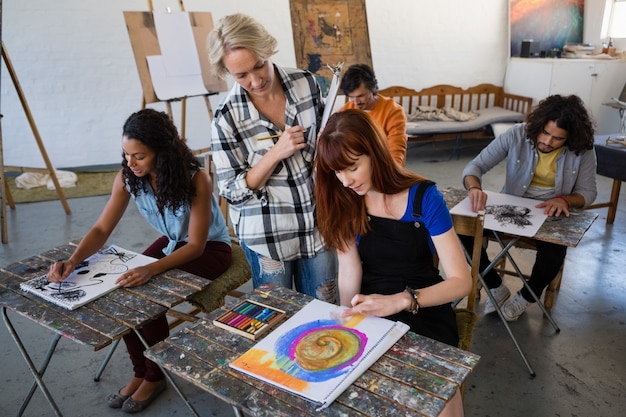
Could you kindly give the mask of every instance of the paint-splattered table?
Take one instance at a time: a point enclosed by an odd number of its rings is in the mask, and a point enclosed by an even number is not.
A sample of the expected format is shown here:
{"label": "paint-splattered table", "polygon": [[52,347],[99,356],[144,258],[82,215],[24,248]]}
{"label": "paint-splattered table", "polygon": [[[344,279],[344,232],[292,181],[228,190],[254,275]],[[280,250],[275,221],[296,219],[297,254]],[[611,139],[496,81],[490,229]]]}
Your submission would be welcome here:
{"label": "paint-splattered table", "polygon": [[[154,277],[146,284],[138,287],[117,289],[75,310],[68,310],[48,302],[34,295],[21,291],[19,286],[21,282],[46,274],[52,263],[69,257],[77,247],[73,244],[67,244],[12,264],[0,269],[0,304],[5,324],[28,366],[35,380],[20,409],[18,416],[22,414],[38,386],[57,416],[62,414],[42,379],[46,369],[62,336],[83,345],[89,346],[96,351],[111,345],[109,353],[96,375],[97,381],[120,340],[127,332],[136,331],[149,322],[167,313],[171,308],[184,302],[192,295],[210,286],[211,281],[179,270],[172,270]],[[54,332],[53,337],[44,360],[38,369],[33,363],[8,315],[8,311],[24,317]]]}
{"label": "paint-splattered table", "polygon": [[[146,351],[146,355],[172,373],[232,405],[236,415],[267,416],[377,416],[386,415],[409,416],[437,416],[448,401],[479,361],[479,356],[410,332],[405,335],[367,371],[361,376],[326,409],[316,412],[316,404],[244,374],[230,368],[229,363],[252,347],[256,342],[212,324],[213,320],[226,312],[231,305],[225,305]],[[294,291],[272,285],[263,285],[244,297],[286,311],[288,318],[313,299]]]}
{"label": "paint-splattered table", "polygon": [[[513,272],[500,268],[497,272],[518,276],[532,293],[526,282],[527,278],[520,270],[509,251],[513,246],[528,247],[537,247],[531,242],[536,241],[547,242],[569,247],[576,247],[586,232],[598,216],[597,214],[582,210],[572,209],[569,216],[549,217],[543,223],[534,236],[530,238],[490,231],[491,235],[486,232],[485,237],[494,238],[500,246],[500,252],[492,258],[491,262],[484,270],[480,271],[478,278],[483,287],[486,287],[482,277],[490,270],[499,264],[501,260],[508,259],[515,271]],[[549,313],[556,291],[560,285],[560,280],[554,279],[555,286],[551,285],[545,290],[544,303],[534,294],[535,301],[558,334],[560,329]],[[508,333],[515,345],[532,378],[536,376],[535,372],[528,361],[510,328],[491,292],[487,291],[486,295],[490,298]],[[463,189],[454,187],[448,187],[441,190],[449,210],[453,208],[467,196],[467,191]],[[452,216],[454,222],[458,221],[458,217],[464,217],[456,214]]]}

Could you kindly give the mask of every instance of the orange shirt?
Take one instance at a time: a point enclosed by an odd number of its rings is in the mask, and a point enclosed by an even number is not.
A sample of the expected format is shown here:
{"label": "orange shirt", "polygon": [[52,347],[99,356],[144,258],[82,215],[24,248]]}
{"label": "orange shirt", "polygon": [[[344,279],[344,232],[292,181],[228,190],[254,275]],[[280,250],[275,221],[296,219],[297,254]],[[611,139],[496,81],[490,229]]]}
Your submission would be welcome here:
{"label": "orange shirt", "polygon": [[[403,108],[391,98],[379,95],[375,108],[367,112],[383,130],[387,137],[391,154],[395,161],[404,167],[405,161],[408,137],[406,133],[406,126],[407,118]],[[352,102],[347,102],[338,110],[341,111],[348,109],[358,109]]]}

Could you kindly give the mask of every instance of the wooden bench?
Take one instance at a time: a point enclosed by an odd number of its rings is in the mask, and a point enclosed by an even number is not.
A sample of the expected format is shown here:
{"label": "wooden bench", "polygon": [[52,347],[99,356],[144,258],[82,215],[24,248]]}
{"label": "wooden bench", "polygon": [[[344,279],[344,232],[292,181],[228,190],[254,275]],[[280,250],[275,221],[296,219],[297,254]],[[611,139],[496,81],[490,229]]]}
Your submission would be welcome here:
{"label": "wooden bench", "polygon": [[[456,143],[454,152],[459,155],[462,139],[494,139],[493,123],[515,123],[523,121],[530,111],[532,104],[532,98],[505,93],[502,87],[491,84],[482,84],[465,89],[449,85],[441,85],[425,88],[419,91],[400,86],[393,86],[379,90],[379,94],[393,98],[404,108],[408,118],[407,131],[409,143],[416,142],[433,142],[454,140]],[[464,121],[455,121],[426,120],[410,121],[415,118],[417,109],[426,107],[441,109],[450,108],[463,113],[476,112],[479,116],[472,120]]]}

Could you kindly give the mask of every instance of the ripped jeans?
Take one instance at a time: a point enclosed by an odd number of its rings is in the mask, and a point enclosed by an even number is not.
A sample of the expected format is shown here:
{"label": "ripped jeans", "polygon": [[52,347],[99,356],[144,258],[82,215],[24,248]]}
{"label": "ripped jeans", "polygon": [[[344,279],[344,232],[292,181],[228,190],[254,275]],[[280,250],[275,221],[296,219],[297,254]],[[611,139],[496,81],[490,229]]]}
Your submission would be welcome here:
{"label": "ripped jeans", "polygon": [[335,251],[320,251],[315,258],[303,258],[291,261],[279,261],[268,258],[253,251],[244,244],[240,242],[251,268],[254,289],[265,283],[275,283],[287,288],[293,288],[293,283],[297,291],[311,296],[320,300],[332,303],[337,303],[337,260]]}

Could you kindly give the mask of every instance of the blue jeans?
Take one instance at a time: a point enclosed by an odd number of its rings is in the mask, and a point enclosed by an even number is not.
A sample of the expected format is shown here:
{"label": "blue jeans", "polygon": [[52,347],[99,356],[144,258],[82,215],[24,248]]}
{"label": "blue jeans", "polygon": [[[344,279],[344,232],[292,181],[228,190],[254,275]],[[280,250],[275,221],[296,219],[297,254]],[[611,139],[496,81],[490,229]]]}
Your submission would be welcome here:
{"label": "blue jeans", "polygon": [[293,288],[293,283],[297,291],[327,302],[336,303],[337,299],[337,260],[335,251],[327,251],[319,252],[315,258],[303,258],[291,261],[278,261],[261,255],[251,250],[244,243],[239,242],[251,267],[253,284],[254,288],[266,283],[274,283],[287,288]]}

